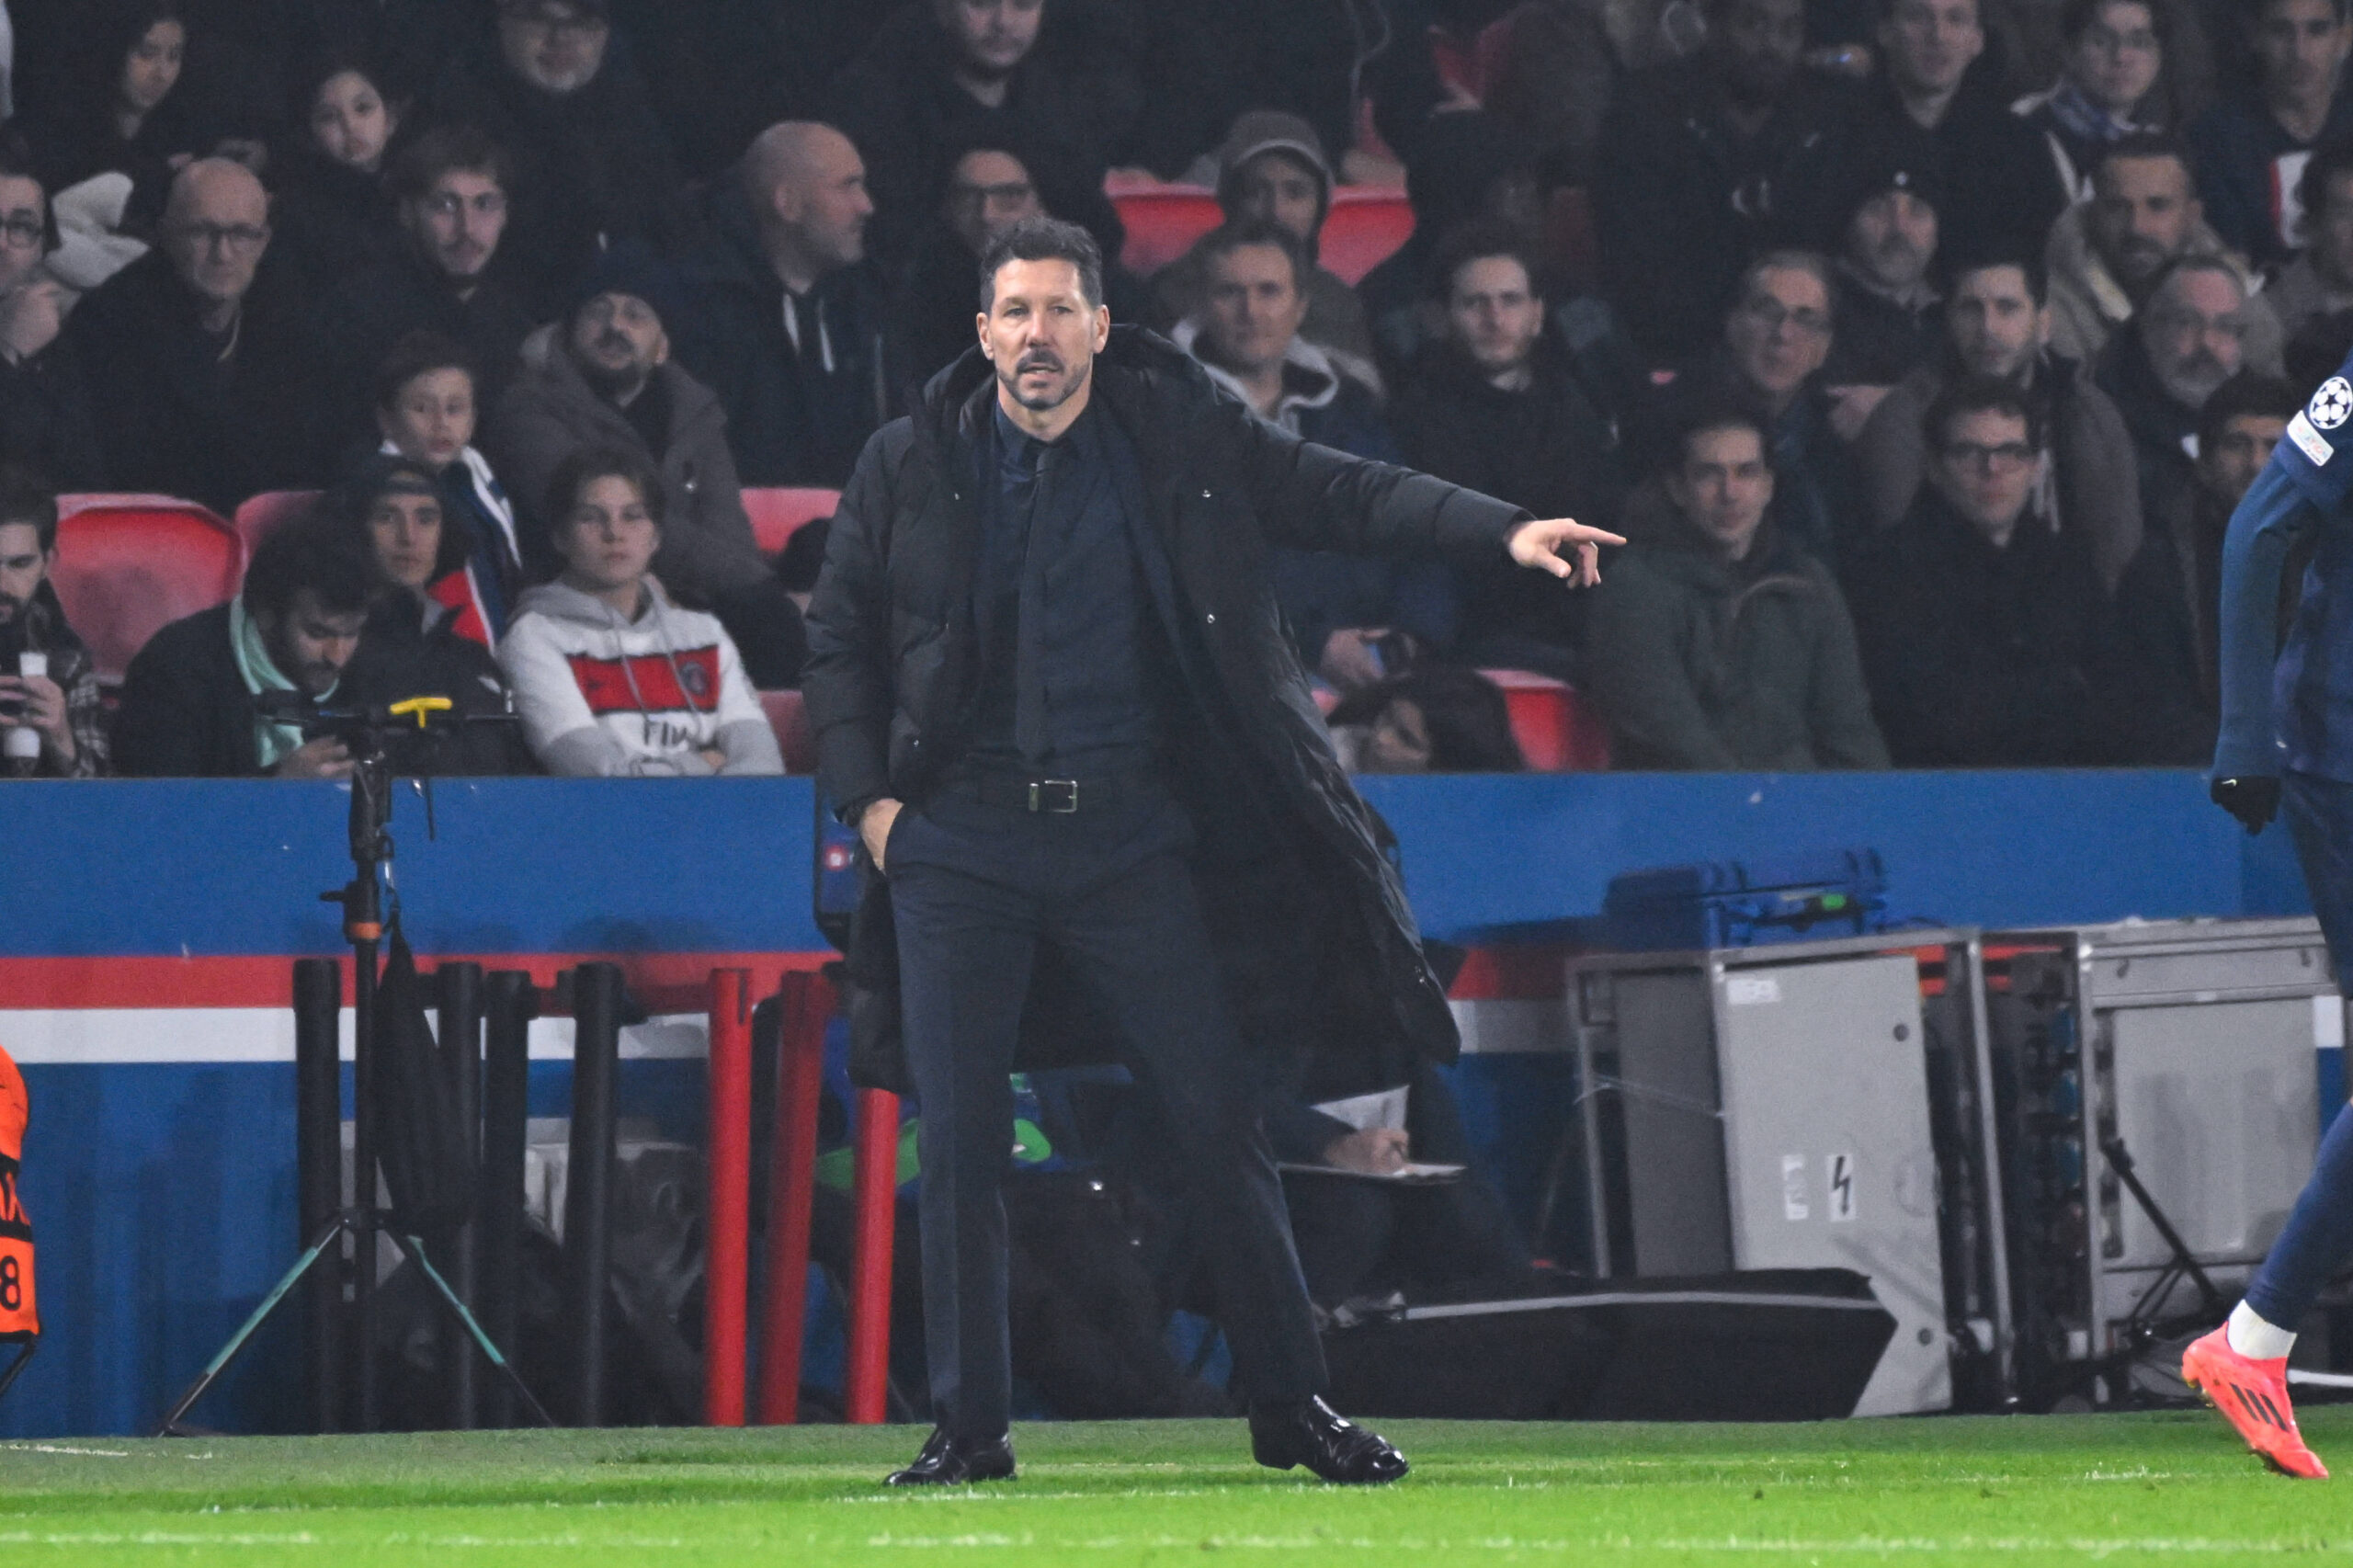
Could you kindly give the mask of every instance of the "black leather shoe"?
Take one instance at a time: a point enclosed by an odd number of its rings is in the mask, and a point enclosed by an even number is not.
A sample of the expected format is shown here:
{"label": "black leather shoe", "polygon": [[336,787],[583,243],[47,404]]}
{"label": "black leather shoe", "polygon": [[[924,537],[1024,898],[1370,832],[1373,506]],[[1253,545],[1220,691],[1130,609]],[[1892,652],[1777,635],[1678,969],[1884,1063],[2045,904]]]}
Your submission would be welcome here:
{"label": "black leather shoe", "polygon": [[985,1440],[954,1437],[943,1429],[936,1427],[914,1461],[907,1467],[887,1476],[885,1484],[898,1486],[965,1483],[973,1482],[1012,1479],[1016,1473],[1016,1462],[1009,1435]]}
{"label": "black leather shoe", "polygon": [[1392,1482],[1405,1475],[1410,1468],[1403,1454],[1379,1436],[1343,1418],[1318,1397],[1301,1402],[1276,1405],[1253,1405],[1249,1417],[1254,1459],[1262,1466],[1285,1470],[1302,1465],[1325,1482],[1369,1485]]}

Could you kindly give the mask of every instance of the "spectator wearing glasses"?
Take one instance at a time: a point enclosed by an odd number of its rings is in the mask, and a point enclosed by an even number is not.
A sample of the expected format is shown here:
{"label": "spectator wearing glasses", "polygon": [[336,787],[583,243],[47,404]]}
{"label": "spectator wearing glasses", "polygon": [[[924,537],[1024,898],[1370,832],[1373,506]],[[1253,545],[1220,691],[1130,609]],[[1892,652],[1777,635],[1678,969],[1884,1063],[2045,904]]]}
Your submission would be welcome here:
{"label": "spectator wearing glasses", "polygon": [[348,392],[341,415],[350,434],[366,429],[365,412],[358,402],[392,346],[410,332],[430,331],[463,345],[480,370],[480,396],[494,400],[515,372],[522,342],[533,325],[532,315],[504,258],[513,246],[509,221],[513,172],[506,153],[480,131],[442,127],[425,133],[393,161],[387,178],[405,240],[393,256],[348,278],[327,296],[321,308],[328,348],[335,357],[337,384]]}
{"label": "spectator wearing glasses", "polygon": [[1595,598],[1588,664],[1591,687],[1611,727],[1613,767],[1649,770],[1813,770],[1885,767],[1889,757],[1873,722],[1846,606],[1826,567],[1779,536],[1768,517],[1776,485],[1765,422],[1751,414],[1723,408],[1695,414],[1663,479],[1675,522],[1620,556]]}
{"label": "spectator wearing glasses", "polygon": [[2107,760],[2094,677],[2104,652],[2104,599],[2086,549],[2034,508],[2045,449],[2038,412],[2014,385],[1981,377],[1951,387],[1926,416],[1929,481],[1903,522],[1858,547],[1843,572],[1879,726],[1897,766],[1956,767],[2081,766]]}
{"label": "spectator wearing glasses", "polygon": [[975,346],[979,260],[989,240],[1026,218],[1047,214],[1027,161],[1017,152],[994,144],[974,146],[958,154],[949,169],[935,221],[895,290],[891,311],[898,344],[894,358],[914,379],[924,381]]}
{"label": "spectator wearing glasses", "polygon": [[264,261],[271,236],[267,199],[259,180],[240,164],[208,158],[183,168],[173,184],[158,247],[81,301],[64,335],[84,368],[110,486],[187,496],[226,515],[260,490],[315,487],[323,468],[320,411],[325,397],[307,315]]}
{"label": "spectator wearing glasses", "polygon": [[24,465],[66,489],[96,489],[103,484],[104,463],[77,356],[62,338],[66,296],[64,287],[45,273],[42,263],[55,244],[49,202],[18,140],[0,131],[0,457]]}
{"label": "spectator wearing glasses", "polygon": [[[68,625],[50,577],[55,567],[58,515],[55,495],[21,468],[0,468],[0,736],[28,729],[38,736],[38,753],[28,761],[31,776],[90,778],[108,770],[109,748],[95,666],[86,646]],[[21,659],[28,652],[43,657],[45,672],[28,673]],[[9,772],[18,771],[19,760],[11,749]]]}
{"label": "spectator wearing glasses", "polygon": [[979,138],[1020,145],[1047,210],[1088,227],[1107,253],[1116,253],[1121,230],[1102,186],[1112,149],[1123,141],[1138,109],[1138,91],[1123,72],[1095,60],[1049,59],[1040,51],[1045,0],[925,0],[901,7],[835,84],[826,118],[852,139],[864,156],[877,212],[869,235],[875,254],[894,267],[910,261],[959,149]]}
{"label": "spectator wearing glasses", "polygon": [[2010,382],[2039,406],[2051,445],[2048,493],[2039,502],[2062,528],[2083,537],[2105,585],[2112,589],[2142,546],[2142,503],[2133,440],[2112,400],[2094,383],[2088,366],[2051,351],[2047,278],[2038,259],[2025,257],[1969,262],[1956,269],[1946,306],[1942,353],[1896,386],[1868,422],[1853,449],[1862,478],[1866,521],[1872,529],[1894,527],[1907,515],[1921,488],[1929,460],[1922,419],[1947,387],[1971,376],[1993,376]]}
{"label": "spectator wearing glasses", "polygon": [[2203,404],[2217,388],[2245,367],[2250,318],[2256,309],[2234,268],[2220,259],[2184,258],[2163,274],[2130,331],[2115,335],[2100,357],[2095,377],[2120,411],[2134,440],[2141,494],[2151,502],[2170,493],[2186,492],[2195,482],[2194,460],[2188,448]]}
{"label": "spectator wearing glasses", "polygon": [[275,187],[273,215],[278,260],[301,279],[306,297],[321,296],[346,278],[399,257],[405,236],[384,177],[389,148],[402,123],[404,106],[386,90],[387,75],[369,54],[353,49],[319,53],[301,67],[290,99],[290,123],[270,171]]}
{"label": "spectator wearing glasses", "polygon": [[673,607],[649,568],[661,545],[665,491],[659,475],[631,454],[591,449],[566,459],[551,480],[545,504],[562,571],[554,582],[529,590],[499,653],[531,750],[547,771],[567,777],[660,777],[775,774],[784,771],[778,744],[725,631],[714,617]]}
{"label": "spectator wearing glasses", "polygon": [[[1811,251],[1776,251],[1759,257],[1745,272],[1725,322],[1722,347],[1675,381],[1635,444],[1634,460],[1652,474],[1663,472],[1679,450],[1679,433],[1694,409],[1724,405],[1748,407],[1766,419],[1771,438],[1775,515],[1780,535],[1818,560],[1834,563],[1859,517],[1857,479],[1847,445],[1834,431],[1831,403],[1819,375],[1832,349],[1836,297],[1830,261]],[[1673,527],[1672,509],[1658,482],[1640,484],[1629,500],[1623,532],[1638,539],[1655,527]]]}
{"label": "spectator wearing glasses", "polygon": [[2165,58],[2166,13],[2158,0],[2069,0],[2061,23],[2063,54],[2063,74],[2052,88],[2018,100],[2012,109],[2044,135],[2057,176],[2071,203],[2091,196],[2091,174],[2106,149],[2125,138],[2159,130],[2150,110],[2157,108]]}
{"label": "spectator wearing glasses", "polygon": [[642,82],[614,38],[608,0],[497,0],[492,37],[452,60],[426,93],[425,108],[435,123],[477,126],[514,159],[509,244],[516,281],[540,319],[561,312],[581,276],[605,244],[629,236],[667,245],[683,234],[682,177]]}
{"label": "spectator wearing glasses", "polygon": [[[2256,275],[2244,257],[2229,249],[2207,222],[2187,156],[2177,142],[2164,137],[2134,136],[2107,147],[2091,170],[2091,197],[2065,212],[2053,226],[2045,250],[2051,283],[2053,349],[2065,357],[2092,364],[2113,335],[2130,322],[2170,265],[2188,257],[2222,261],[2238,274],[2246,292],[2253,293]],[[2258,365],[2277,369],[2282,338],[2269,309],[2257,302],[2248,308],[2248,352]]]}

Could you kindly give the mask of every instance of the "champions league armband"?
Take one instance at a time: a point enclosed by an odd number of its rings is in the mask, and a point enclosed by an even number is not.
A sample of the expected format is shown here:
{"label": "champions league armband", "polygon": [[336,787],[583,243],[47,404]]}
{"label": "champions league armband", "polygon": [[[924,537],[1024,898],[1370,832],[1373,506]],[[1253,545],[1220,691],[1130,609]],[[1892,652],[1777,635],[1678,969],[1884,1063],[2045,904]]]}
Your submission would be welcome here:
{"label": "champions league armband", "polygon": [[2353,359],[2318,388],[2304,408],[2292,416],[2272,459],[2305,498],[2325,511],[2341,503],[2353,489],[2353,381],[2347,372],[2353,369]]}

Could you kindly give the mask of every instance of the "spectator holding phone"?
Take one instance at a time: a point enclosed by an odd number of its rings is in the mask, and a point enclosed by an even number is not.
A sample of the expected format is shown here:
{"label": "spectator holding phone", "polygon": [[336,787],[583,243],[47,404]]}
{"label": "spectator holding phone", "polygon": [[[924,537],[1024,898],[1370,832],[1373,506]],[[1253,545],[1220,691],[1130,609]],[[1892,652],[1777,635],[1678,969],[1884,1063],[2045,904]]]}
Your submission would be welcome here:
{"label": "spectator holding phone", "polygon": [[10,777],[89,778],[108,771],[108,751],[95,667],[87,648],[67,624],[50,578],[55,563],[58,513],[54,495],[19,469],[0,469],[0,748]]}

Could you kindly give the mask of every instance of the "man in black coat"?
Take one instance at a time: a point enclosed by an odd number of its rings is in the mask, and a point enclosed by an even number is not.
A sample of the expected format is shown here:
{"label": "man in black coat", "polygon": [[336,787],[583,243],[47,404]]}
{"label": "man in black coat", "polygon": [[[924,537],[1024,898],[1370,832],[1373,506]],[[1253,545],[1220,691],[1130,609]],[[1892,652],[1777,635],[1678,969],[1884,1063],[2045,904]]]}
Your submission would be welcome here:
{"label": "man in black coat", "polygon": [[83,366],[109,483],[119,490],[165,493],[194,499],[226,516],[256,492],[314,486],[323,465],[318,359],[305,313],[264,263],[269,235],[267,199],[259,181],[240,164],[204,159],[184,168],[171,186],[160,245],[81,301],[64,335]]}
{"label": "man in black coat", "polygon": [[0,453],[68,490],[98,488],[103,483],[103,464],[78,359],[61,336],[69,294],[41,268],[56,240],[48,198],[21,143],[12,137],[0,137]]}
{"label": "man in black coat", "polygon": [[348,778],[353,765],[347,747],[333,737],[303,738],[301,723],[264,716],[265,702],[317,702],[336,694],[358,651],[375,586],[373,567],[364,553],[323,518],[304,517],[273,529],[257,546],[240,595],[229,602],[166,625],[132,658],[114,725],[116,771],[125,776]]}
{"label": "man in black coat", "polygon": [[509,153],[517,165],[507,243],[534,313],[546,317],[560,312],[580,277],[605,244],[626,236],[642,239],[661,249],[677,242],[684,231],[683,179],[644,85],[612,31],[608,0],[498,0],[494,35],[451,59],[425,97],[422,111],[431,123],[476,126]]}
{"label": "man in black coat", "polygon": [[1348,1482],[1386,1482],[1405,1471],[1395,1450],[1324,1406],[1322,1355],[1259,1112],[1277,1058],[1311,1016],[1396,1059],[1450,1056],[1459,1040],[1373,818],[1342,774],[1276,610],[1267,565],[1273,547],[1500,554],[1589,582],[1599,532],[1301,441],[1214,392],[1205,372],[1155,336],[1108,325],[1097,250],[1083,228],[1041,218],[1020,224],[991,244],[984,345],[932,381],[918,412],[870,442],[837,514],[810,617],[812,661],[803,678],[825,783],[875,866],[850,951],[862,1032],[898,1005],[908,1074],[922,1105],[924,1276],[935,1432],[899,1484],[1010,1476],[1003,1178],[1017,1037],[1040,1025],[1051,1004],[1029,1002],[1033,975],[1066,973],[1102,1016],[1090,1039],[1117,1045],[1154,1089],[1217,1246],[1211,1263],[1259,1462]]}
{"label": "man in black coat", "polygon": [[899,393],[886,348],[886,288],[867,250],[866,231],[875,213],[858,149],[836,130],[815,122],[788,121],[767,128],[746,152],[733,177],[720,180],[710,195],[707,240],[679,263],[683,280],[698,309],[673,334],[679,361],[722,400],[741,482],[750,486],[839,486],[846,481],[866,439],[886,418]]}
{"label": "man in black coat", "polygon": [[1659,363],[1679,362],[1706,349],[1750,262],[1775,244],[1790,243],[1792,212],[1803,206],[1797,171],[1815,152],[1844,100],[1832,84],[1802,69],[1806,15],[1802,0],[1716,0],[1709,8],[1708,45],[1697,55],[1647,70],[1631,78],[1608,113],[1594,169],[1593,198],[1606,292],[1639,344]]}
{"label": "man in black coat", "polygon": [[386,175],[405,241],[395,257],[353,274],[326,293],[318,307],[322,340],[338,395],[335,435],[343,444],[373,427],[369,394],[379,369],[394,345],[415,331],[435,333],[466,347],[479,369],[477,407],[491,408],[516,373],[522,343],[536,323],[514,278],[509,229],[514,176],[509,155],[477,129],[449,126],[426,131],[397,156]]}
{"label": "man in black coat", "polygon": [[875,253],[894,268],[910,260],[961,150],[981,142],[1021,147],[1046,209],[1086,224],[1107,250],[1116,250],[1120,225],[1102,187],[1112,151],[1124,139],[1140,98],[1134,85],[1116,70],[1087,70],[1042,57],[1038,48],[1044,7],[1036,4],[972,4],[965,0],[921,0],[900,9],[834,85],[826,119],[851,137],[865,159],[877,212],[869,236]]}

